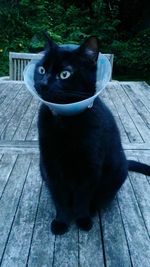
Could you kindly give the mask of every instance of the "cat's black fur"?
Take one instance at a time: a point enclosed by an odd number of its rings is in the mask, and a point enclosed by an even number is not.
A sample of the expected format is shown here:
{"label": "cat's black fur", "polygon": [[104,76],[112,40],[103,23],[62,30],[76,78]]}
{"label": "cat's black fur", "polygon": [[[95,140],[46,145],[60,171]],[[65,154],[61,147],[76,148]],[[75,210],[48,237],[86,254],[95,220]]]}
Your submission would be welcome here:
{"label": "cat's black fur", "polygon": [[[73,218],[80,229],[87,230],[92,228],[92,216],[96,210],[109,201],[116,193],[126,179],[128,172],[128,168],[136,170],[135,162],[127,161],[121,144],[120,135],[115,121],[111,113],[104,103],[97,97],[92,108],[86,110],[80,114],[69,117],[53,114],[46,105],[41,105],[38,123],[40,151],[40,163],[41,175],[48,185],[56,208],[56,217],[52,222],[51,227],[53,234],[61,234],[67,231]],[[98,41],[96,37],[91,37],[80,47],[73,51],[66,50],[59,47],[50,40],[48,49],[43,60],[38,64],[35,73],[35,87],[38,92],[45,100],[58,103],[64,103],[73,102],[88,97],[93,94],[95,90],[96,74],[96,63],[98,55]],[[63,81],[59,76],[61,71],[66,69],[71,70],[71,76]],[[150,175],[150,167],[142,164],[143,170]],[[38,71],[41,64],[45,69],[45,74],[39,74]],[[140,166],[138,171],[141,171]]]}

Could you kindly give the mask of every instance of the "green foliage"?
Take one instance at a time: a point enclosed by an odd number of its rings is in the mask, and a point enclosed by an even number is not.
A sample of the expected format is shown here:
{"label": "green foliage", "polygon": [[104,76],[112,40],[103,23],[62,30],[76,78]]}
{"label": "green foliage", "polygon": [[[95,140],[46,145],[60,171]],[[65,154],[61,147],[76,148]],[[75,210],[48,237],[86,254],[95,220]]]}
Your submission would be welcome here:
{"label": "green foliage", "polygon": [[133,38],[125,42],[123,41],[118,41],[114,40],[110,48],[111,50],[115,55],[115,59],[116,73],[123,75],[124,73],[139,76],[147,78],[149,77],[150,62],[149,58],[150,52],[149,42],[150,44],[150,29],[149,29],[142,31]]}
{"label": "green foliage", "polygon": [[[149,60],[150,48],[149,50],[150,36],[150,30],[143,30],[133,37],[128,38],[129,34],[127,31],[119,31],[120,23],[119,6],[120,0],[113,1],[117,3],[111,7],[110,11],[106,5],[107,1],[103,0],[84,1],[80,5],[78,1],[68,1],[60,0],[56,1],[40,0],[13,0],[1,0],[0,5],[0,76],[8,74],[8,55],[9,51],[23,52],[38,52],[43,49],[44,43],[43,32],[47,31],[54,40],[58,43],[79,43],[85,38],[91,35],[96,35],[100,38],[101,44],[101,51],[104,53],[115,53],[115,59],[114,70],[116,74],[126,74],[149,75],[148,71],[150,66]],[[91,2],[91,6],[87,4]]]}

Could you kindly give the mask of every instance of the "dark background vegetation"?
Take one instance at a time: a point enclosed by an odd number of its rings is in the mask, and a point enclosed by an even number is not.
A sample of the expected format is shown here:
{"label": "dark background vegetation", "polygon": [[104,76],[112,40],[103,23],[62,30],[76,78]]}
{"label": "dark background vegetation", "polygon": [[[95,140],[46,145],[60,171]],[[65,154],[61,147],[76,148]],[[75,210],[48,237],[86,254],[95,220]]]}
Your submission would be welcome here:
{"label": "dark background vegetation", "polygon": [[85,38],[91,35],[96,35],[100,38],[101,46],[101,52],[106,53],[114,53],[115,57],[113,76],[123,79],[141,79],[150,80],[149,74],[150,68],[150,1],[146,0],[84,0],[80,1],[66,0],[51,1],[45,0],[0,0],[0,76],[8,75],[8,57],[9,51],[22,52],[38,52],[42,50],[44,44],[43,35],[43,31],[47,31],[56,42],[60,43],[79,43]]}

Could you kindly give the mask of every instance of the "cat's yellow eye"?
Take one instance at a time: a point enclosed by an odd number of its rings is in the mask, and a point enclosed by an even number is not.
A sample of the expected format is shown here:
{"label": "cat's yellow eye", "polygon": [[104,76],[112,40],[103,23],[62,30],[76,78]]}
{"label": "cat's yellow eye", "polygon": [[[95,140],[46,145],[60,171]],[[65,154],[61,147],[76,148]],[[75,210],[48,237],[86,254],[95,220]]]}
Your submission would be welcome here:
{"label": "cat's yellow eye", "polygon": [[61,79],[65,79],[69,78],[71,74],[70,71],[66,70],[65,70],[60,73],[60,77]]}
{"label": "cat's yellow eye", "polygon": [[43,75],[45,74],[45,70],[43,66],[39,66],[38,68],[38,72]]}

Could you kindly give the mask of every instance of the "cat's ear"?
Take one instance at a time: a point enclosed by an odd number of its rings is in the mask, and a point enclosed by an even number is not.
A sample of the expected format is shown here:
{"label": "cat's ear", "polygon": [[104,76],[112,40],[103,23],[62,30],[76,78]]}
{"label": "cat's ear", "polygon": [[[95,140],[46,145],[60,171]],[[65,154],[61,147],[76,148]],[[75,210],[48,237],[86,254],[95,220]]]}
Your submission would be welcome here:
{"label": "cat's ear", "polygon": [[52,40],[47,32],[44,32],[45,42],[45,50],[52,50],[56,48],[57,47],[59,46]]}
{"label": "cat's ear", "polygon": [[79,51],[94,62],[96,64],[98,58],[99,50],[99,40],[96,36],[92,36],[90,37],[79,47]]}

